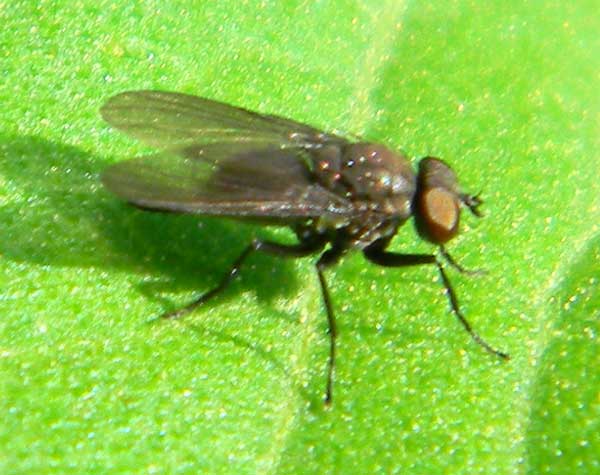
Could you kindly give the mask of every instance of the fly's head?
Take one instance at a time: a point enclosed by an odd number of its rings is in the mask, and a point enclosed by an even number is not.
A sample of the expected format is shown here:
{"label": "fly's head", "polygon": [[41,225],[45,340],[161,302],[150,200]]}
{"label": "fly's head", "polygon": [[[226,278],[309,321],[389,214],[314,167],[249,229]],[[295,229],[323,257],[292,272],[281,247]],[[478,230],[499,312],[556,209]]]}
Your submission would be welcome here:
{"label": "fly's head", "polygon": [[435,244],[442,245],[457,235],[459,228],[461,205],[468,207],[471,213],[479,217],[482,216],[478,208],[482,202],[479,197],[465,194],[460,191],[455,173],[447,164],[438,158],[426,157],[420,161],[417,182],[417,189],[413,205],[413,211],[417,229],[421,237]]}

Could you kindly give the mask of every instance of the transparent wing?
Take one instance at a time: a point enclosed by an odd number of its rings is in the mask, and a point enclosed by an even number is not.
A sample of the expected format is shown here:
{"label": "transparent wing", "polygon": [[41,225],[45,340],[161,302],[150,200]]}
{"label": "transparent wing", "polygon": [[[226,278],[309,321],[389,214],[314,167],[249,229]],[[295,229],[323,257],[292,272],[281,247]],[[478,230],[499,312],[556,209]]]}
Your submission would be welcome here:
{"label": "transparent wing", "polygon": [[307,165],[307,151],[299,148],[293,149],[267,148],[256,150],[248,150],[246,145],[234,146],[230,143],[206,145],[202,150],[202,156],[195,153],[190,156],[166,153],[142,157],[116,164],[108,168],[101,179],[107,188],[125,200],[140,207],[155,210],[241,217],[270,218],[306,218],[324,216],[338,217],[350,215],[352,211],[351,203],[341,197],[314,183]]}
{"label": "transparent wing", "polygon": [[275,145],[281,148],[290,147],[301,147],[308,148],[328,143],[346,143],[344,139],[332,134],[326,134],[312,127],[287,119],[271,115],[264,115],[215,101],[185,94],[159,91],[145,91],[141,90],[121,93],[109,99],[101,109],[102,116],[109,124],[150,145],[165,149],[179,149],[193,145],[217,143],[244,143],[249,147],[257,149]]}

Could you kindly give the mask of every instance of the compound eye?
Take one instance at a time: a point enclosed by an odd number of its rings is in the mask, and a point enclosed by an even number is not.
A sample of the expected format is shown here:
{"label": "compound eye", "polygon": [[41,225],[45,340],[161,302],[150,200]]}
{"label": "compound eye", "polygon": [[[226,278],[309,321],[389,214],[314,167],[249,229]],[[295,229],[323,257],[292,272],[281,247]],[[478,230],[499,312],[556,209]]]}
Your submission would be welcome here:
{"label": "compound eye", "polygon": [[460,204],[455,193],[440,187],[434,187],[422,190],[420,198],[419,208],[422,227],[422,231],[426,233],[428,239],[433,242],[439,244],[444,243],[456,235],[458,231],[460,212]]}

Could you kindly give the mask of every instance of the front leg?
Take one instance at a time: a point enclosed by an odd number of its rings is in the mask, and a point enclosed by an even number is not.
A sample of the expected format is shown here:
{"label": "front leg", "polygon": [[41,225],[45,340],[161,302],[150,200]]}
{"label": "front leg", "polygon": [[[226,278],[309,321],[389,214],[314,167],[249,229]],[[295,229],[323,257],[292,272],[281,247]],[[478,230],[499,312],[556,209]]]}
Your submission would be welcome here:
{"label": "front leg", "polygon": [[376,246],[372,245],[363,251],[366,258],[373,263],[386,267],[404,267],[429,264],[435,264],[437,267],[447,294],[452,311],[475,342],[481,346],[487,351],[503,359],[509,359],[509,355],[492,347],[475,332],[460,309],[458,299],[449,279],[443,267],[434,255],[424,254],[402,254],[386,251],[379,245]]}

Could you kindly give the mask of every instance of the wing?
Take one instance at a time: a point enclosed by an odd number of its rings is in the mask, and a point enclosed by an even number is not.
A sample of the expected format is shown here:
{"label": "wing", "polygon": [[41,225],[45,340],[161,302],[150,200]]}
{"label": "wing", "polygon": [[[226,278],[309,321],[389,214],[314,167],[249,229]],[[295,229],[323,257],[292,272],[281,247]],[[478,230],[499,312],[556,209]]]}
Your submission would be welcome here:
{"label": "wing", "polygon": [[142,157],[116,164],[108,168],[101,179],[107,188],[125,200],[142,208],[175,212],[184,212],[235,217],[286,219],[327,216],[334,219],[350,215],[353,209],[350,202],[315,183],[307,163],[309,152],[301,148],[285,149],[271,147],[257,150],[248,150],[247,145],[209,144],[202,148],[201,154],[195,153],[189,156],[166,153]]}
{"label": "wing", "polygon": [[287,119],[271,115],[264,115],[215,101],[185,94],[157,91],[131,91],[119,94],[109,99],[101,109],[102,116],[108,123],[147,144],[164,149],[178,149],[196,145],[219,143],[245,144],[249,147],[257,149],[275,146],[282,148],[291,147],[309,148],[329,143],[346,143],[345,139],[332,134],[326,134],[312,127]]}

